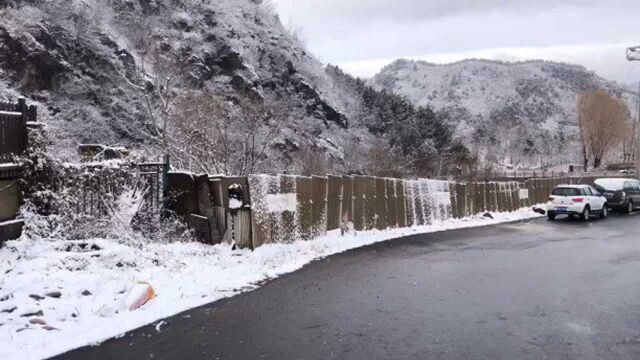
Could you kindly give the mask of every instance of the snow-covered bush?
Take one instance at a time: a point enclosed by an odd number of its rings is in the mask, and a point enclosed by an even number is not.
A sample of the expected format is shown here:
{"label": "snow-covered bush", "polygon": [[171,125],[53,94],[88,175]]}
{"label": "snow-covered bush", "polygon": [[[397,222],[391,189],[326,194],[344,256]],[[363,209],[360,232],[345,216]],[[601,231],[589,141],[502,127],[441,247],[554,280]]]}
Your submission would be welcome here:
{"label": "snow-covered bush", "polygon": [[20,159],[24,169],[21,184],[24,201],[20,214],[25,220],[24,236],[28,238],[51,239],[76,239],[99,238],[113,239],[130,244],[141,244],[148,240],[156,242],[165,242],[191,239],[185,227],[176,220],[162,215],[162,207],[157,205],[151,206],[146,203],[150,189],[145,178],[140,175],[136,163],[118,160],[97,163],[79,164],[61,163],[46,152],[48,142],[46,132],[42,129],[30,131],[29,148],[26,155]]}

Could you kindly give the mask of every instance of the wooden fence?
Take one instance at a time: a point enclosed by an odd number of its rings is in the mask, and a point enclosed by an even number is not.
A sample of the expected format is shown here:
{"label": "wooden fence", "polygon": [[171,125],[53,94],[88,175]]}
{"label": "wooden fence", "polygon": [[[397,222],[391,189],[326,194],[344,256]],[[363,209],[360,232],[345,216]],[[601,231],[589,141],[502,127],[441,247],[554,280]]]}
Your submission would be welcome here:
{"label": "wooden fence", "polygon": [[[191,185],[183,183],[180,189],[181,199],[200,199],[198,203],[191,206],[188,201],[181,200],[176,212],[188,219],[207,217],[210,229],[220,232],[220,236],[203,236],[211,242],[233,238],[237,246],[253,248],[270,243],[285,243],[316,238],[343,227],[352,227],[357,231],[418,226],[437,225],[453,218],[462,218],[490,212],[511,212],[545,202],[554,187],[561,184],[593,183],[594,178],[577,178],[529,179],[519,182],[512,181],[498,182],[460,182],[425,179],[412,180],[359,176],[335,176],[311,177],[288,175],[254,175],[247,177],[225,178],[208,178],[209,186],[201,186],[200,195],[195,195],[197,181],[191,179]],[[228,205],[227,191],[232,184],[237,184],[244,190],[241,210],[231,212]],[[233,236],[229,235],[231,223],[234,227]],[[195,180],[201,177],[191,176]],[[194,196],[188,195],[193,190]],[[208,198],[213,200],[209,205]]]}
{"label": "wooden fence", "polygon": [[11,162],[13,157],[23,153],[27,147],[27,122],[36,121],[36,115],[37,111],[35,106],[27,106],[25,98],[20,98],[17,103],[8,103],[0,102],[0,163],[6,163]]}
{"label": "wooden fence", "polygon": [[285,243],[300,239],[306,240],[324,235],[329,231],[352,225],[356,231],[431,225],[438,224],[453,218],[461,218],[489,211],[513,211],[530,205],[527,184],[515,182],[487,183],[457,183],[446,181],[425,179],[409,180],[360,176],[341,176],[309,177],[286,175],[275,176],[260,175],[247,177],[251,203],[252,248],[269,243]]}

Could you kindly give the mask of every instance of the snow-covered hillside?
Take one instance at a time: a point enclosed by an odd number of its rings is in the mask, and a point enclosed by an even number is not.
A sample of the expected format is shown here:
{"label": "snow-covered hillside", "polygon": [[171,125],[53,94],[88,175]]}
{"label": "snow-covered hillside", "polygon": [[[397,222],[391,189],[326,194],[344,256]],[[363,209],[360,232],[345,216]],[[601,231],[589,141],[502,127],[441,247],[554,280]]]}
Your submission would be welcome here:
{"label": "snow-covered hillside", "polygon": [[[246,96],[263,103],[278,116],[277,128],[269,155],[273,160],[265,170],[278,171],[292,162],[292,154],[302,148],[326,153],[340,161],[344,144],[371,142],[372,136],[361,129],[355,111],[360,100],[341,96],[321,63],[308,53],[296,38],[289,33],[268,3],[257,0],[166,0],[146,1],[142,0],[74,1],[10,0],[0,6],[0,99],[14,99],[20,95],[40,104],[40,119],[49,124],[56,156],[73,158],[77,144],[84,143],[122,144],[158,155],[154,148],[148,102],[151,97],[156,108],[159,101],[153,98],[158,89],[158,78],[181,79],[172,84],[171,95],[207,87],[220,96],[232,100]],[[171,66],[158,62],[158,58],[175,61]]]}
{"label": "snow-covered hillside", "polygon": [[471,60],[445,65],[438,65],[417,61],[399,60],[387,66],[369,82],[375,88],[392,92],[406,97],[414,104],[431,107],[437,112],[447,114],[448,119],[456,128],[456,133],[470,149],[490,161],[532,165],[541,165],[566,162],[579,158],[577,151],[577,120],[576,113],[578,93],[601,88],[626,97],[632,111],[635,103],[629,91],[600,77],[581,66],[541,61],[510,63],[480,60]]}

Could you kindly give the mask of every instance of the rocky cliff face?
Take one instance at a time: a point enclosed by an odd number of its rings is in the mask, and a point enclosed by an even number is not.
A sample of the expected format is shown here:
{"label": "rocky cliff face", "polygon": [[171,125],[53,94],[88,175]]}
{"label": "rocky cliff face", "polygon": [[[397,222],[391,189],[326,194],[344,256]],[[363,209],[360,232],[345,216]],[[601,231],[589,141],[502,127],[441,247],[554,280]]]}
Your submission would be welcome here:
{"label": "rocky cliff face", "polygon": [[[296,39],[288,33],[272,10],[259,0],[143,0],[71,1],[16,0],[3,2],[0,15],[0,98],[12,98],[23,95],[40,104],[41,119],[48,124],[54,140],[54,152],[62,157],[73,159],[78,143],[120,144],[151,153],[155,145],[148,135],[150,131],[149,99],[158,89],[158,79],[181,78],[170,90],[176,92],[207,87],[226,98],[249,97],[282,114],[270,153],[273,167],[286,167],[291,161],[291,153],[304,147],[327,153],[338,162],[344,156],[343,145],[356,141],[366,143],[373,138],[359,122],[353,105],[361,100],[342,97],[322,64],[306,52]],[[159,57],[173,59],[171,66],[158,61]]]}
{"label": "rocky cliff face", "polygon": [[473,151],[491,162],[531,165],[543,165],[575,161],[579,159],[577,135],[577,97],[580,92],[598,89],[603,89],[627,99],[631,110],[635,109],[634,94],[612,82],[605,80],[581,66],[539,61],[512,63],[472,60],[446,65],[436,65],[423,62],[400,60],[386,67],[369,82],[372,86],[404,96],[416,105],[429,106],[449,120],[456,129],[455,134]]}

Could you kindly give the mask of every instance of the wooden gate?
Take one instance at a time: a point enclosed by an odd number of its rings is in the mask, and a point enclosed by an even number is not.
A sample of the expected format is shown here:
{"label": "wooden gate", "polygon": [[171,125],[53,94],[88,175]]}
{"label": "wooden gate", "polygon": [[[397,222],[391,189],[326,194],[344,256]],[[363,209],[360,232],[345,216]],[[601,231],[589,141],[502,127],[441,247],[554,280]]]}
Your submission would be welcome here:
{"label": "wooden gate", "polygon": [[0,163],[6,163],[11,162],[14,156],[22,154],[27,149],[27,122],[36,120],[36,106],[27,107],[25,98],[20,98],[18,103],[8,103],[0,102]]}

